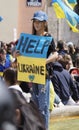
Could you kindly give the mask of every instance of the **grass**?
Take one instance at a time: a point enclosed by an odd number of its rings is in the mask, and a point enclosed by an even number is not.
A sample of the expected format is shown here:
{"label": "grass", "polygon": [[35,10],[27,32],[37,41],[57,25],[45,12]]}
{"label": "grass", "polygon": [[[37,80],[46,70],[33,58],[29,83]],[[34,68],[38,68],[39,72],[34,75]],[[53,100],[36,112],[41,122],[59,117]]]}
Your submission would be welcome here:
{"label": "grass", "polygon": [[79,130],[79,117],[77,118],[67,118],[61,119],[61,118],[56,120],[50,119],[49,128],[49,130]]}

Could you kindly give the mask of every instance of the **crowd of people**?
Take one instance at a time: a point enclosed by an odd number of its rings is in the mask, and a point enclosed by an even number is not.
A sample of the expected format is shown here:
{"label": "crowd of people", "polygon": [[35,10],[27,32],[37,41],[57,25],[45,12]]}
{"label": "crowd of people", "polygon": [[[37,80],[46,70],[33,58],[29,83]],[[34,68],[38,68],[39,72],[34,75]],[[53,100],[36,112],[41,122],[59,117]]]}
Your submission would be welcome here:
{"label": "crowd of people", "polygon": [[[3,82],[10,93],[14,102],[15,113],[15,117],[13,117],[13,123],[15,124],[16,128],[16,129],[27,130],[25,129],[34,130],[48,130],[49,128],[49,124],[50,112],[54,107],[58,107],[68,105],[79,105],[79,46],[75,46],[75,43],[69,42],[64,42],[64,40],[58,40],[56,45],[53,38],[52,38],[52,42],[50,44],[47,52],[46,65],[46,80],[45,85],[41,84],[24,82],[25,81],[18,81],[17,78],[17,73],[18,65],[17,58],[20,54],[19,50],[16,50],[16,46],[18,43],[19,38],[16,42],[14,42],[6,43],[2,41],[0,41],[0,82]],[[32,34],[35,35],[48,37],[52,37],[50,33],[49,33],[48,29],[48,25],[47,23],[48,17],[46,13],[42,11],[38,11],[36,12],[35,12],[32,18]]]}

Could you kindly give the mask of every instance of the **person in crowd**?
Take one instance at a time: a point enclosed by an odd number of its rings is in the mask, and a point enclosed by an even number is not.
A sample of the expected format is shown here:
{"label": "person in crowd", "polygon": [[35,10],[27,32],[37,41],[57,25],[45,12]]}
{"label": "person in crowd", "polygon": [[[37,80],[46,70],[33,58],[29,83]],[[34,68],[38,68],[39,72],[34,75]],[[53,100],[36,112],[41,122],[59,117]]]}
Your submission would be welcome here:
{"label": "person in crowd", "polygon": [[65,49],[65,45],[66,46],[64,41],[63,40],[59,40],[57,43],[57,51],[59,55],[63,55],[67,53],[67,49]]}
{"label": "person in crowd", "polygon": [[[53,69],[51,81],[52,81],[54,88],[54,89],[56,93],[60,98],[63,104],[66,105],[76,105],[76,103],[79,99],[79,96],[77,88],[73,81],[73,80],[70,74],[67,70],[63,68],[62,64],[58,62],[54,62],[56,63],[53,63]],[[72,97],[72,92],[75,97],[75,102]]]}
{"label": "person in crowd", "polygon": [[60,56],[60,54],[58,60],[62,65],[64,69],[69,70],[72,66],[73,68],[73,64],[71,56],[68,54],[63,55],[61,58]]}
{"label": "person in crowd", "polygon": [[79,70],[79,54],[76,55],[75,64],[75,68],[76,66]]}
{"label": "person in crowd", "polygon": [[69,73],[70,73],[73,79],[73,80],[77,80],[77,76],[79,79],[79,69],[77,67],[73,67],[69,69]]}
{"label": "person in crowd", "polygon": [[[29,85],[30,83],[23,81],[18,81],[20,88],[26,93],[30,93],[31,91],[31,87]],[[13,59],[11,63],[11,67],[16,70],[17,70],[18,66],[17,63],[18,65],[17,60],[17,58],[13,58]]]}
{"label": "person in crowd", "polygon": [[6,130],[10,129],[13,130],[17,130],[14,117],[15,115],[15,111],[14,102],[12,97],[5,84],[3,83],[5,82],[0,81],[0,130]]}
{"label": "person in crowd", "polygon": [[[6,69],[5,69],[3,73],[3,77],[7,87],[10,89],[12,89],[12,88],[17,90],[21,92],[28,102],[30,101],[28,100],[32,97],[31,96],[30,92],[27,93],[22,90],[20,86],[21,83],[17,80],[17,70],[11,67],[10,67]],[[21,84],[21,86],[22,86],[22,85]],[[27,86],[26,85],[26,87],[27,87]]]}
{"label": "person in crowd", "polygon": [[45,130],[45,125],[44,120],[41,113],[40,112],[37,106],[34,102],[34,101],[31,100],[31,95],[24,93],[20,87],[17,82],[17,71],[14,69],[10,67],[11,68],[6,69],[3,74],[4,80],[5,83],[8,88],[10,93],[11,93],[14,100],[13,99],[15,106],[15,123],[18,130],[34,130],[32,129],[37,130]]}
{"label": "person in crowd", "polygon": [[29,104],[25,99],[22,93],[20,93],[22,92],[15,89],[9,89],[10,93],[11,93],[14,100],[15,106],[15,110],[16,114],[15,119],[16,126],[18,130],[46,130],[45,127],[44,121],[42,116],[40,112],[39,111],[38,107],[37,106],[33,101],[34,100],[30,100]]}
{"label": "person in crowd", "polygon": [[[74,67],[70,68],[69,72],[71,75],[73,80],[77,87],[78,93],[79,95],[79,69],[77,67]],[[75,101],[75,96],[73,94],[73,98]]]}
{"label": "person in crowd", "polygon": [[75,61],[75,48],[73,43],[72,42],[68,42],[67,44],[68,48],[68,54],[71,56],[73,65],[74,65]]}
{"label": "person in crowd", "polygon": [[[31,87],[33,86],[30,86],[30,83],[24,81],[20,81],[18,82],[21,89],[26,93],[30,93],[31,91]],[[17,56],[20,55],[19,51],[16,50],[14,46],[13,57],[15,58],[13,58],[11,63],[11,67],[17,70],[18,68]]]}
{"label": "person in crowd", "polygon": [[16,70],[13,69],[13,68],[9,68],[5,70],[3,75],[5,83],[8,88],[9,91],[12,97],[14,103],[15,111],[14,117],[15,121],[15,124],[17,128],[17,130],[34,130],[32,129],[37,130],[45,130],[45,125],[44,120],[41,113],[40,113],[38,108],[36,104],[31,100],[31,97],[26,97],[29,95],[26,95],[26,92],[25,94],[17,83],[16,85],[17,81],[17,74]]}
{"label": "person in crowd", "polygon": [[7,46],[6,52],[6,56],[10,61],[11,62],[13,58],[11,52],[12,54],[12,44],[8,44],[10,43],[6,44]]}
{"label": "person in crowd", "polygon": [[75,52],[76,54],[75,55],[79,54],[79,46],[76,46],[75,48]]}
{"label": "person in crowd", "polygon": [[78,46],[74,49],[76,50],[75,53],[75,62],[74,66],[78,68],[79,68],[79,47]]}
{"label": "person in crowd", "polygon": [[0,48],[2,48],[6,50],[7,50],[7,46],[5,42],[1,41],[0,42]]}
{"label": "person in crowd", "polygon": [[[49,118],[49,97],[50,93],[49,95],[50,91],[50,78],[49,69],[47,68],[50,68],[48,63],[55,61],[58,57],[58,54],[56,50],[55,49],[55,44],[53,38],[52,41],[50,45],[49,46],[47,54],[46,65],[47,67],[46,67],[48,71],[46,77],[46,81],[45,85],[34,83],[32,86],[32,95],[35,102],[37,103],[38,107],[42,114],[45,121],[46,130],[47,128],[48,130]],[[32,34],[35,35],[39,36],[52,37],[49,33],[48,30],[48,26],[47,24],[48,18],[47,14],[43,11],[39,10],[41,11],[36,11],[33,16],[32,19]],[[52,72],[50,69],[50,73]]]}
{"label": "person in crowd", "polygon": [[[79,72],[78,68],[74,66],[73,65],[71,56],[69,54],[65,54],[60,60],[59,58],[59,63],[61,63],[64,69],[65,69],[70,73],[76,88],[76,90],[78,93],[77,95],[79,95]],[[77,97],[79,96],[75,97],[74,93],[72,93],[72,98],[76,101],[78,102],[78,98]],[[75,62],[76,64],[76,61]]]}
{"label": "person in crowd", "polygon": [[[4,76],[3,75],[3,71],[11,66],[11,63],[6,56],[6,50],[2,48],[0,48],[0,77]],[[2,79],[2,78],[1,77],[1,79]]]}

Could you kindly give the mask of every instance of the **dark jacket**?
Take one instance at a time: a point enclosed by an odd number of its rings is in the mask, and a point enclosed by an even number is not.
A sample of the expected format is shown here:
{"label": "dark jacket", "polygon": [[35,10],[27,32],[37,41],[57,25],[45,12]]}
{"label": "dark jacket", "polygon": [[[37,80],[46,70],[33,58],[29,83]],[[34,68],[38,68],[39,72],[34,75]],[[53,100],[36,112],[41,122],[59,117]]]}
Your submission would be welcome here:
{"label": "dark jacket", "polygon": [[78,92],[77,88],[72,79],[70,74],[67,70],[63,68],[61,64],[57,62],[54,63],[53,64],[53,74],[51,75],[53,75],[51,79],[54,86],[54,89],[55,91],[61,99],[64,104],[66,104],[70,96],[72,96],[72,92],[77,100],[79,99]]}

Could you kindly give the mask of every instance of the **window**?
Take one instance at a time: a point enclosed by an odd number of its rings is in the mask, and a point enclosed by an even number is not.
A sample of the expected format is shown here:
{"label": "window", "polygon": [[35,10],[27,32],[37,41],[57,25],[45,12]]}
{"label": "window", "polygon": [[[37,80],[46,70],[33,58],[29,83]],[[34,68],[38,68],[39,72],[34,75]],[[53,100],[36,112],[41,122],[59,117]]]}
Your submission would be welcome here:
{"label": "window", "polygon": [[27,4],[26,2],[27,6],[37,6],[35,7],[39,6],[38,7],[42,5],[42,0],[27,0]]}

